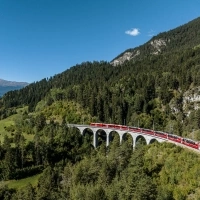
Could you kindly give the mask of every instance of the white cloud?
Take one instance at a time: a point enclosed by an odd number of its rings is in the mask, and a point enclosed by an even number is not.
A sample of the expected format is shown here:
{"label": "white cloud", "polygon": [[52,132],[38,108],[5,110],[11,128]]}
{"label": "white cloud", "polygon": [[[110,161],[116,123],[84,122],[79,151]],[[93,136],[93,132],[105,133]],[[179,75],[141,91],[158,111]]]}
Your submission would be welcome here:
{"label": "white cloud", "polygon": [[132,36],[136,36],[140,34],[139,29],[137,28],[133,28],[130,30],[125,31],[125,33]]}

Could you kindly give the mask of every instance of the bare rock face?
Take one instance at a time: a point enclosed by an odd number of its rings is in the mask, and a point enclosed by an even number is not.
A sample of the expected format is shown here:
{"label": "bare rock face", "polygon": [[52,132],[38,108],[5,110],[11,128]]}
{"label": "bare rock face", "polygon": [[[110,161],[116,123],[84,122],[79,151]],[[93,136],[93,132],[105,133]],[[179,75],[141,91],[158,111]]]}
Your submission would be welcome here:
{"label": "bare rock face", "polygon": [[140,51],[138,50],[133,51],[135,52],[126,52],[120,57],[116,59],[111,62],[112,65],[115,66],[122,64],[126,61],[128,61],[135,58],[136,57],[140,55]]}
{"label": "bare rock face", "polygon": [[156,39],[158,40],[154,40],[150,42],[150,43],[154,50],[155,51],[151,52],[151,54],[158,55],[160,52],[161,54],[162,48],[167,46],[167,41],[162,39]]}
{"label": "bare rock face", "polygon": [[189,116],[191,112],[191,111],[200,109],[200,86],[198,86],[193,88],[192,88],[184,92],[182,97],[182,101],[180,105],[179,104],[178,106],[176,100],[173,98],[169,104],[172,112],[176,114],[180,112],[180,106],[183,112],[186,116]]}
{"label": "bare rock face", "polygon": [[134,49],[130,51],[127,51],[120,56],[115,59],[111,62],[111,65],[116,66],[122,64],[126,61],[133,59],[133,60],[137,58],[142,58],[142,56],[153,55],[159,55],[165,48],[166,50],[167,45],[170,41],[170,39],[165,39],[159,38],[161,39],[156,39],[152,40],[145,44],[145,46],[148,48],[145,48],[150,50],[145,51],[143,48],[139,47]]}
{"label": "bare rock face", "polygon": [[200,87],[197,87],[193,88],[187,91],[183,94],[183,108],[184,112],[187,116],[189,115],[191,110],[198,110],[200,107]]}

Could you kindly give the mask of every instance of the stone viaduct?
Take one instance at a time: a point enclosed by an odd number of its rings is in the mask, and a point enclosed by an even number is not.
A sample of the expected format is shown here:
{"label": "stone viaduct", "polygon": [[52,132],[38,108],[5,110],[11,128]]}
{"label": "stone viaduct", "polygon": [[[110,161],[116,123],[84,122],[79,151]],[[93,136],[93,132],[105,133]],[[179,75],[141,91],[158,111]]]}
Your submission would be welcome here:
{"label": "stone viaduct", "polygon": [[134,132],[127,129],[127,130],[114,129],[114,128],[97,127],[88,125],[68,124],[68,127],[73,127],[78,129],[83,136],[85,130],[88,129],[89,129],[92,131],[93,135],[93,146],[96,148],[98,145],[98,133],[99,135],[100,131],[104,131],[106,135],[106,146],[109,146],[109,144],[111,140],[111,134],[113,131],[117,133],[118,133],[120,139],[120,143],[122,142],[126,133],[130,134],[132,137],[133,149],[136,145],[136,142],[141,138],[143,138],[146,142],[147,145],[155,141],[159,142],[163,142],[168,141],[167,139],[158,137],[159,136],[148,135],[144,133],[138,132]]}

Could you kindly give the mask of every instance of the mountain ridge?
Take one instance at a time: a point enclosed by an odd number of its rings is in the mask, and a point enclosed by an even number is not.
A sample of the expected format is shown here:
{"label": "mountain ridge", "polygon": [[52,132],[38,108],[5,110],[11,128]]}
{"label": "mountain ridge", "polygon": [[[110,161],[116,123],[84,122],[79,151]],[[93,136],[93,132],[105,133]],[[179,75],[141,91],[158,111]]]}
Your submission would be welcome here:
{"label": "mountain ridge", "polygon": [[5,80],[0,78],[0,86],[12,86],[14,87],[23,86],[21,87],[26,86],[30,83],[24,82],[11,81]]}
{"label": "mountain ridge", "polygon": [[124,51],[113,59],[110,63],[114,66],[121,64],[122,64],[126,61],[133,60],[133,61],[140,60],[148,56],[153,55],[158,55],[165,52],[174,51],[178,51],[181,49],[194,48],[198,45],[200,45],[200,40],[199,42],[198,36],[200,35],[200,31],[198,28],[200,25],[200,17],[199,17],[195,19],[175,28],[168,31],[162,32],[155,36],[154,36],[148,41],[142,45],[139,46],[134,48],[130,48]]}
{"label": "mountain ridge", "polygon": [[24,82],[10,81],[2,79],[0,79],[0,97],[2,96],[9,91],[16,90],[20,89],[30,84],[26,82]]}

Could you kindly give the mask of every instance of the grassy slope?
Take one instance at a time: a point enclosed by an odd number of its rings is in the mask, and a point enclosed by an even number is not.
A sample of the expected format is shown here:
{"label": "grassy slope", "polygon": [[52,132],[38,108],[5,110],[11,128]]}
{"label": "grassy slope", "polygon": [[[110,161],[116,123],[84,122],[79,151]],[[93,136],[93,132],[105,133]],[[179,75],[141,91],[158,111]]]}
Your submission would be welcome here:
{"label": "grassy slope", "polygon": [[43,173],[30,177],[19,180],[10,180],[5,182],[4,184],[5,184],[10,188],[16,189],[20,189],[26,186],[27,186],[28,182],[29,183],[34,187],[37,186],[38,180],[42,174]]}
{"label": "grassy slope", "polygon": [[7,132],[4,128],[5,127],[7,127],[11,125],[14,125],[14,121],[16,118],[18,114],[14,115],[13,115],[3,120],[0,120],[0,140],[2,144],[3,140],[3,139],[5,135],[11,136],[11,133]]}
{"label": "grassy slope", "polygon": [[[0,140],[2,144],[5,135],[8,135],[6,136],[11,137],[11,133],[5,130],[4,127],[7,127],[11,125],[14,125],[16,120],[20,118],[23,112],[26,108],[21,108],[17,109],[17,114],[15,114],[3,120],[0,120]],[[18,189],[20,189],[26,186],[29,182],[33,187],[37,185],[39,177],[42,175],[40,174],[37,175],[33,176],[24,179],[18,180],[11,180],[3,182],[0,183],[0,185],[8,185],[9,188]],[[32,140],[34,136],[29,134],[24,133],[24,136],[26,139],[28,141]]]}
{"label": "grassy slope", "polygon": [[[17,114],[15,114],[5,119],[1,120],[0,121],[0,141],[2,144],[5,135],[8,135],[6,136],[11,137],[11,133],[7,131],[6,131],[4,127],[7,127],[15,124],[15,120],[16,121],[20,118],[21,118],[22,113],[28,108],[26,107],[22,108],[18,108],[17,110]],[[25,133],[24,132],[24,136],[27,141],[28,141],[32,140],[34,136],[29,134],[29,135]]]}

